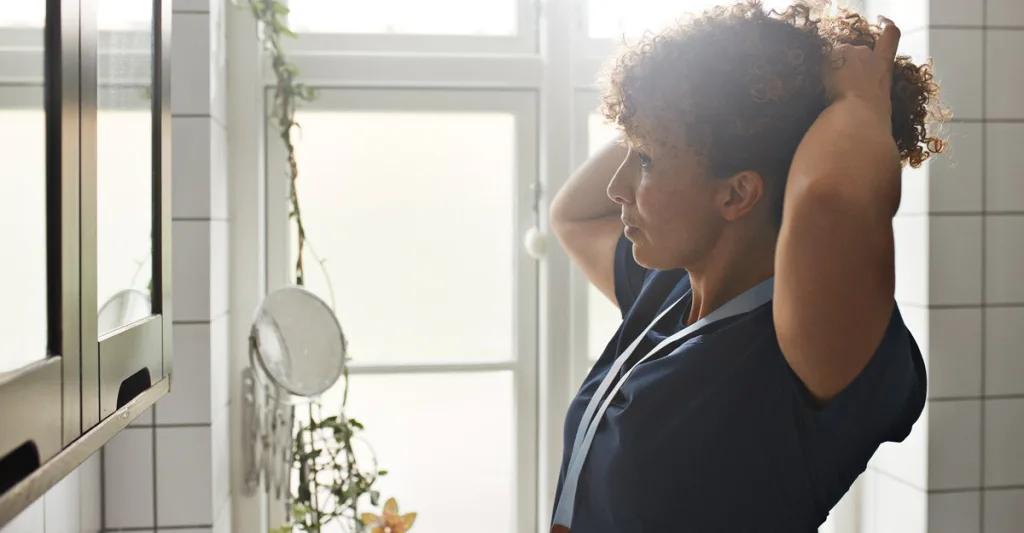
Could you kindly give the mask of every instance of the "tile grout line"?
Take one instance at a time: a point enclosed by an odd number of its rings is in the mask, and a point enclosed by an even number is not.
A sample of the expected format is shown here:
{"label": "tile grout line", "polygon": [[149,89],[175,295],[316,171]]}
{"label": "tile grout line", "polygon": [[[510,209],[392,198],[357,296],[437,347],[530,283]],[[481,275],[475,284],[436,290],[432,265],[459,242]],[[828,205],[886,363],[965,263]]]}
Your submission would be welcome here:
{"label": "tile grout line", "polygon": [[[981,444],[979,452],[980,457],[979,478],[981,489],[979,493],[979,533],[985,533],[985,496],[986,446],[985,438],[986,432],[986,402],[983,398],[980,402],[981,415],[979,440]],[[987,228],[987,216],[982,215],[981,220],[981,255],[980,259],[981,279],[981,300],[984,306],[988,303],[987,288],[987,244],[986,240]],[[987,142],[987,128],[983,122],[980,135],[982,149],[981,160],[981,199],[982,212],[987,212],[987,156],[989,149]],[[981,95],[981,116],[987,120],[987,57],[988,29],[982,29],[981,67],[982,88]],[[981,334],[980,361],[981,396],[986,397],[987,336],[986,313],[982,310],[980,334]],[[987,27],[987,0],[981,0],[983,27]]]}
{"label": "tile grout line", "polygon": [[[158,513],[157,509],[158,505],[157,482],[157,427],[155,424],[151,429],[152,435],[152,488],[153,510],[153,529],[157,530]],[[153,417],[154,425],[157,419],[156,406],[154,404],[152,417]]]}
{"label": "tile grout line", "polygon": [[1024,394],[983,395],[977,396],[947,396],[928,398],[928,401],[937,403],[948,402],[971,401],[1000,400],[1015,400],[1024,399]]}

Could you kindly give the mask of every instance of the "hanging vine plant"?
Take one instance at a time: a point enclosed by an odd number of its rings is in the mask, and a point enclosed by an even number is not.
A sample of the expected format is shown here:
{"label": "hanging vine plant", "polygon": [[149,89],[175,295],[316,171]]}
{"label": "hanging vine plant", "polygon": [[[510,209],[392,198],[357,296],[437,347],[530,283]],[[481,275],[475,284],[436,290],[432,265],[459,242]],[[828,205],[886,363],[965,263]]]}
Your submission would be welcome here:
{"label": "hanging vine plant", "polygon": [[[349,374],[346,366],[343,376],[345,391],[343,396],[340,415],[323,416],[323,406],[318,400],[308,403],[308,419],[296,422],[293,455],[294,474],[290,494],[290,523],[275,529],[271,533],[321,533],[328,524],[336,522],[347,532],[368,531],[372,533],[406,533],[412,526],[417,513],[399,515],[397,501],[392,497],[385,503],[379,515],[361,511],[360,507],[368,499],[371,507],[380,506],[380,494],[375,487],[377,480],[388,472],[379,469],[374,458],[369,465],[359,464],[353,444],[363,442],[359,435],[365,428],[356,420],[345,416],[348,394]],[[296,34],[287,25],[288,7],[276,0],[244,0],[257,23],[258,34],[274,75],[271,106],[268,118],[268,127],[272,126],[285,149],[289,187],[290,219],[295,223],[297,252],[294,268],[294,284],[304,287],[306,279],[304,257],[308,244],[298,191],[299,168],[296,157],[293,136],[300,130],[295,115],[298,105],[316,99],[316,90],[298,81],[299,69],[287,58],[282,39],[296,39]]]}

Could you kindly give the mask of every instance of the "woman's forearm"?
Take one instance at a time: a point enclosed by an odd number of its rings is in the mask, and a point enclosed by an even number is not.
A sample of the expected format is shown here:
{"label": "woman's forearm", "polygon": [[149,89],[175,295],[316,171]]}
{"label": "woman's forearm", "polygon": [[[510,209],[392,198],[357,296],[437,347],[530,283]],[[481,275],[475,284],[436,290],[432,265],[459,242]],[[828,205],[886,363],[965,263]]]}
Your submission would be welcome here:
{"label": "woman's forearm", "polygon": [[[623,164],[629,151],[616,140],[607,144],[585,162],[568,180],[552,201],[551,210],[551,219],[554,224],[579,222],[604,218],[616,215],[620,212],[620,206],[610,199],[607,194],[607,187],[615,174]],[[631,170],[628,166],[621,171],[630,171],[639,172],[639,167]]]}

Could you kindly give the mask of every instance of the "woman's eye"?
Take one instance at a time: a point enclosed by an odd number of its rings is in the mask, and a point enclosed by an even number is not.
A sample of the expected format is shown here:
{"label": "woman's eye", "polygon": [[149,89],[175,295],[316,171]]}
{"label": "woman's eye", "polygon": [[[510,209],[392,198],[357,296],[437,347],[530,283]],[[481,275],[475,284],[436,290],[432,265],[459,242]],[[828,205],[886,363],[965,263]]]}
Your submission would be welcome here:
{"label": "woman's eye", "polygon": [[652,163],[651,159],[647,154],[639,154],[639,159],[641,168],[650,168]]}

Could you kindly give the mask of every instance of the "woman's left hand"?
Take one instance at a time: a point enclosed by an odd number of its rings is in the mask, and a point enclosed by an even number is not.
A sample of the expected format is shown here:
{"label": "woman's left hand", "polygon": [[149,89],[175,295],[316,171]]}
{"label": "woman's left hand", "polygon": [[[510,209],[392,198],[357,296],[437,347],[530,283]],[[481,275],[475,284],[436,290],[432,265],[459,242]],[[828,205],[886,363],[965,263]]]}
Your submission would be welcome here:
{"label": "woman's left hand", "polygon": [[865,102],[888,119],[891,113],[891,102],[890,98],[896,53],[901,33],[899,29],[890,19],[880,17],[884,27],[873,49],[865,46],[840,45],[833,50],[830,68],[826,69],[825,86],[830,102],[834,102],[848,98],[854,98]]}

